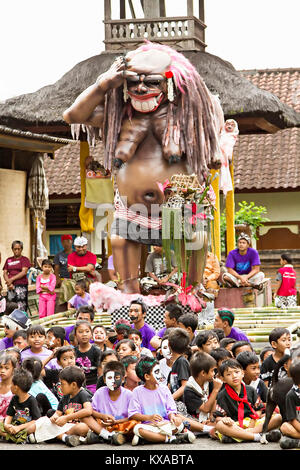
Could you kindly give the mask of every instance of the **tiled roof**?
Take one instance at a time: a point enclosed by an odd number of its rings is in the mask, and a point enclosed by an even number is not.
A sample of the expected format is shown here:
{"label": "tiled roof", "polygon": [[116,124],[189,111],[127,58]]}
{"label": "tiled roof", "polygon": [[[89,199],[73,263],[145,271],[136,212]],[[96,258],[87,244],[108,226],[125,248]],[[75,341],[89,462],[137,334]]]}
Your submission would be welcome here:
{"label": "tiled roof", "polygon": [[[300,128],[292,128],[278,131],[274,134],[248,135],[240,135],[234,148],[234,173],[235,187],[236,191],[252,189],[256,190],[289,188],[293,189],[300,188]],[[48,180],[50,196],[67,195],[80,196],[79,142],[62,147],[55,154],[55,160],[46,159],[45,169]],[[268,70],[247,70],[241,71],[242,75],[258,87],[269,91],[278,96],[281,101],[300,112],[300,69],[272,69]],[[90,151],[94,158],[100,161],[103,157],[103,146],[99,143]]]}
{"label": "tiled roof", "polygon": [[[75,142],[65,146],[56,151],[54,161],[47,157],[44,162],[45,171],[49,188],[49,195],[53,197],[58,196],[80,197],[81,192],[80,171],[80,143],[77,141],[73,141]],[[100,161],[103,157],[103,146],[99,141],[95,147],[90,147],[90,155],[96,160]]]}
{"label": "tiled roof", "polygon": [[[279,189],[288,188],[295,189],[300,187],[300,128],[293,128],[278,131],[274,134],[256,135],[239,135],[234,151],[234,170],[235,190],[255,189],[259,190],[268,189]],[[269,70],[247,70],[241,71],[242,75],[258,87],[274,93],[283,102],[300,112],[300,69],[271,69]]]}
{"label": "tiled roof", "polygon": [[300,112],[300,68],[295,68],[291,69],[277,69],[255,70],[246,70],[240,71],[241,74],[259,88],[266,90],[274,94],[284,103],[294,108],[298,112]]}

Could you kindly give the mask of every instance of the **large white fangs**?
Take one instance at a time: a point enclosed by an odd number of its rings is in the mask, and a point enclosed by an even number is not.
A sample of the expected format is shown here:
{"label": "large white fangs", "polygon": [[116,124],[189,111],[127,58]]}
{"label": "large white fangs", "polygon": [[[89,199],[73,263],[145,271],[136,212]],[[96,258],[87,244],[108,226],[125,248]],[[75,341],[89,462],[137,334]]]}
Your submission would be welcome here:
{"label": "large white fangs", "polygon": [[131,98],[131,103],[133,107],[136,111],[145,113],[150,112],[156,109],[159,103],[159,101],[162,95],[162,93],[161,92],[158,96],[149,98],[148,100],[137,100],[132,97]]}

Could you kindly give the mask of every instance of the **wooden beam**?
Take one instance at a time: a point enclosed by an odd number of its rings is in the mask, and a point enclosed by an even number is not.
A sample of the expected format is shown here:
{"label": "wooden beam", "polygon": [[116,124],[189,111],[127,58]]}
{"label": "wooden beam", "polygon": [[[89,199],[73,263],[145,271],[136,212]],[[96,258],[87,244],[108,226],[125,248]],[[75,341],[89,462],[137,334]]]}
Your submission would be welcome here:
{"label": "wooden beam", "polygon": [[193,0],[187,0],[187,16],[193,16],[194,12],[193,14]]}
{"label": "wooden beam", "polygon": [[252,132],[250,131],[260,131],[258,130],[264,131],[264,132],[273,134],[280,130],[280,128],[276,126],[262,117],[241,117],[236,119],[238,122],[239,128],[250,133]]}
{"label": "wooden beam", "polygon": [[126,17],[126,11],[125,4],[125,0],[120,0],[120,19],[125,19]]}
{"label": "wooden beam", "polygon": [[199,18],[204,24],[205,22],[205,15],[204,0],[199,0]]}
{"label": "wooden beam", "polygon": [[165,0],[160,0],[160,6],[159,4],[160,10],[160,17],[161,17],[165,18],[166,16],[166,11]]}
{"label": "wooden beam", "polygon": [[111,0],[104,0],[104,19],[106,20],[110,20],[111,18]]}
{"label": "wooden beam", "polygon": [[145,18],[159,18],[160,16],[160,7],[159,0],[144,0],[144,14]]}
{"label": "wooden beam", "polygon": [[134,7],[132,1],[133,0],[128,0],[130,11],[133,19],[137,19],[136,18]]}

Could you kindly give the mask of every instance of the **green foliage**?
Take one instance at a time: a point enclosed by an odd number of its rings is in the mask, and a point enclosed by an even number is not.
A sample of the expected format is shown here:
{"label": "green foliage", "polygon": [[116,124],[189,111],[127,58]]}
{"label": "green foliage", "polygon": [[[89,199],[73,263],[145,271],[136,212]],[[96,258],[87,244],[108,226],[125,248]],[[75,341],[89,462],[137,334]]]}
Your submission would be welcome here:
{"label": "green foliage", "polygon": [[[253,237],[257,240],[257,228],[263,226],[265,222],[271,220],[265,217],[267,211],[266,207],[262,206],[256,206],[254,202],[249,202],[243,201],[238,203],[240,209],[235,212],[235,225],[240,224],[248,224],[251,228],[251,232]],[[221,241],[221,245],[222,251],[225,251],[225,244],[226,222],[226,214],[225,209],[221,214],[220,219]]]}

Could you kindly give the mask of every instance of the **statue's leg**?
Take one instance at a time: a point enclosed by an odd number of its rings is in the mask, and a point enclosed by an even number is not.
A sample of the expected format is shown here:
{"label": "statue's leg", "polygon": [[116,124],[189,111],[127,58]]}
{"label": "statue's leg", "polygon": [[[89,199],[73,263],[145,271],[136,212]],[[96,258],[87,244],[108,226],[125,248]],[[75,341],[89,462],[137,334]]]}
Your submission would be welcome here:
{"label": "statue's leg", "polygon": [[138,277],[139,277],[139,269],[141,254],[141,245],[137,242],[128,240],[118,235],[112,235],[111,239],[111,243],[113,255],[114,268],[121,278],[121,282],[118,286],[119,289],[126,293],[139,293],[140,289]]}

